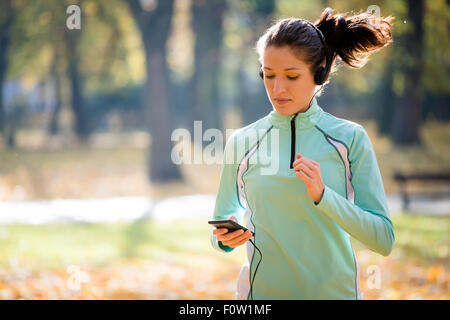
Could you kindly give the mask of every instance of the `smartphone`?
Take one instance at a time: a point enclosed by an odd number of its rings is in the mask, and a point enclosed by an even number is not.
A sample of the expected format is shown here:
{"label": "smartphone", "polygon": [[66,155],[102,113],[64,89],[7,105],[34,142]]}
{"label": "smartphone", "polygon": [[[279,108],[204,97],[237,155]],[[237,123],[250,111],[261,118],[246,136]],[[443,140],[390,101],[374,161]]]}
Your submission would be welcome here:
{"label": "smartphone", "polygon": [[[209,224],[217,228],[227,228],[229,233],[243,228],[244,232],[248,230],[248,229],[239,224],[232,220],[211,220],[213,221],[208,221]],[[256,233],[252,232],[253,235]]]}

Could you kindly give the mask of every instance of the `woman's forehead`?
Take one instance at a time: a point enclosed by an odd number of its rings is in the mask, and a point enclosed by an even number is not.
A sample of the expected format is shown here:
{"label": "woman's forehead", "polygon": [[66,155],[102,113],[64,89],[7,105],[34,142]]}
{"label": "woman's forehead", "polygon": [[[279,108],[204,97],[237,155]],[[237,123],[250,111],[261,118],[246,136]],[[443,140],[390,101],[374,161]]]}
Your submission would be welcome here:
{"label": "woman's forehead", "polygon": [[282,47],[269,46],[265,49],[263,57],[263,68],[269,70],[282,70],[286,71],[291,70],[303,70],[307,69],[307,65],[301,60],[296,56],[290,48],[286,46]]}

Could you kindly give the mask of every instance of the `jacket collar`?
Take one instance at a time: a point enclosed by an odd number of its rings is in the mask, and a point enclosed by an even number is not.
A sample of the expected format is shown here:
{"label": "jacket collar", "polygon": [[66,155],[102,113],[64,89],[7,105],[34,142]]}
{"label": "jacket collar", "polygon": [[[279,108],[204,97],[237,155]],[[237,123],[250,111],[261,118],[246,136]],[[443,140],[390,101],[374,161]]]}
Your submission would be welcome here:
{"label": "jacket collar", "polygon": [[[316,99],[314,96],[311,106],[304,112],[298,112],[295,120],[296,124],[296,129],[303,128],[307,128],[313,126],[317,121],[320,117],[324,111],[318,104]],[[272,125],[279,128],[291,129],[291,120],[296,114],[286,115],[282,115],[278,113],[274,108],[268,115],[268,118]]]}

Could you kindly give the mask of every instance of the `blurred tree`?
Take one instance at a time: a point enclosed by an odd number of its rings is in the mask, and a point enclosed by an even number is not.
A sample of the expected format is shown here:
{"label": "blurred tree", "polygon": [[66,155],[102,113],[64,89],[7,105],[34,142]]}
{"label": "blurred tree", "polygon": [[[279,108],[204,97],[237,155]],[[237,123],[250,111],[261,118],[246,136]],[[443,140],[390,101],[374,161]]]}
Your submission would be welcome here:
{"label": "blurred tree", "polygon": [[146,1],[128,0],[129,7],[141,32],[142,40],[145,52],[146,68],[145,102],[148,113],[149,124],[152,140],[149,161],[149,176],[151,181],[156,182],[166,182],[170,180],[181,180],[181,175],[179,169],[171,160],[171,151],[172,147],[171,138],[172,121],[171,120],[172,102],[169,93],[169,81],[168,68],[166,58],[166,45],[169,34],[173,12],[174,0]]}
{"label": "blurred tree", "polygon": [[[66,105],[72,109],[74,116],[73,129],[82,140],[86,140],[92,130],[91,113],[96,113],[94,109],[103,109],[100,105],[93,106],[88,104],[85,97],[89,90],[98,90],[100,82],[103,88],[117,87],[116,79],[124,74],[131,76],[129,70],[117,68],[114,64],[125,59],[120,53],[125,52],[122,33],[125,28],[120,22],[132,22],[132,16],[118,17],[118,12],[128,9],[126,3],[120,0],[84,0],[79,3],[82,15],[81,30],[67,28],[66,21],[70,14],[65,11],[73,1],[47,0],[38,0],[25,6],[18,11],[16,21],[12,27],[11,49],[15,54],[11,56],[8,77],[22,80],[27,79],[31,82],[46,82],[50,83],[54,93],[47,131],[53,135],[58,133],[58,121],[61,108]],[[15,1],[17,6],[24,2]],[[131,33],[137,30],[126,30]],[[93,110],[86,109],[89,105]]]}
{"label": "blurred tree", "polygon": [[[54,1],[46,1],[39,6],[41,15],[48,13],[51,17],[48,22],[46,32],[42,34],[40,41],[45,43],[44,48],[50,47],[52,52],[52,58],[48,67],[49,76],[44,76],[54,84],[54,104],[51,114],[48,130],[49,134],[56,134],[58,131],[58,118],[63,102],[63,90],[62,88],[63,78],[67,78],[69,87],[67,99],[74,115],[74,121],[73,125],[77,136],[80,141],[85,142],[89,137],[91,131],[89,123],[89,117],[85,108],[84,93],[84,78],[81,69],[83,54],[83,48],[81,48],[82,37],[87,33],[93,31],[84,27],[84,5],[90,1],[79,0],[77,1]],[[81,8],[81,29],[69,29],[66,24],[66,20],[71,15],[66,12],[69,5],[74,4],[74,2]]]}
{"label": "blurred tree", "polygon": [[450,7],[448,1],[440,0],[434,1],[427,1],[424,20],[424,70],[423,81],[425,89],[422,115],[425,120],[428,114],[432,114],[440,121],[450,120],[450,110],[449,106],[450,96],[450,57],[449,53],[450,49]]}
{"label": "blurred tree", "polygon": [[404,47],[403,55],[401,64],[404,75],[404,88],[402,97],[397,107],[395,115],[394,136],[394,142],[397,144],[407,145],[412,144],[420,144],[419,128],[421,123],[422,115],[422,102],[424,89],[422,79],[424,64],[423,58],[424,46],[424,40],[423,23],[425,11],[424,0],[407,0],[407,13],[409,26],[404,36],[404,41],[402,44]]}
{"label": "blurred tree", "polygon": [[[139,30],[135,24],[134,19],[129,9],[128,3],[122,0],[84,0],[83,11],[83,24],[84,28],[79,50],[82,54],[80,68],[83,78],[83,104],[89,123],[89,127],[96,130],[108,130],[107,119],[112,112],[120,116],[121,124],[127,123],[132,125],[133,121],[127,121],[131,118],[137,117],[140,123],[145,118],[141,100],[144,90],[140,90],[144,79],[145,69],[144,51]],[[147,128],[148,122],[145,126],[139,125],[139,129]],[[136,130],[138,127],[131,127]]]}
{"label": "blurred tree", "polygon": [[[3,101],[3,84],[6,76],[9,63],[8,59],[9,47],[11,39],[11,27],[15,19],[17,12],[16,8],[12,4],[12,0],[2,0],[0,3],[0,136],[4,136],[3,137],[5,141],[11,142],[14,140],[8,139],[7,135],[5,121],[6,123],[6,114]],[[12,144],[8,143],[12,148]]]}
{"label": "blurred tree", "polygon": [[393,91],[394,71],[394,62],[392,58],[384,67],[383,80],[379,82],[381,88],[377,93],[381,95],[380,100],[381,102],[379,106],[377,115],[378,129],[380,133],[389,135],[392,131],[393,121],[392,113],[393,107],[397,104],[395,95]]}
{"label": "blurred tree", "polygon": [[260,81],[258,74],[259,70],[253,70],[249,78],[249,71],[246,66],[249,60],[255,58],[255,52],[247,50],[250,48],[254,48],[259,37],[263,34],[264,30],[270,26],[270,22],[274,18],[275,10],[275,4],[274,0],[250,0],[252,1],[239,2],[239,14],[245,26],[242,26],[249,31],[242,35],[244,47],[239,53],[240,56],[238,69],[237,88],[237,102],[242,108],[242,120],[244,124],[248,124],[264,116],[271,109],[269,100],[266,97],[263,84],[259,85],[256,89],[250,78]]}
{"label": "blurred tree", "polygon": [[[72,29],[64,28],[64,37],[63,37],[66,50],[67,66],[67,72],[70,88],[70,104],[75,117],[75,131],[78,137],[81,141],[85,141],[88,139],[90,131],[88,120],[84,105],[83,90],[83,76],[80,70],[81,59],[82,53],[80,48],[80,44],[83,28],[79,29]],[[78,5],[82,5],[81,0],[80,0]]]}
{"label": "blurred tree", "polygon": [[60,64],[61,54],[58,50],[60,46],[58,44],[61,42],[57,41],[54,43],[53,54],[53,59],[50,70],[50,80],[52,84],[53,82],[54,87],[54,91],[55,95],[53,108],[51,112],[50,123],[48,127],[48,133],[51,135],[56,135],[59,131],[59,126],[58,121],[62,103],[62,97],[61,82],[62,80],[60,76],[60,72],[58,68]]}
{"label": "blurred tree", "polygon": [[220,53],[223,36],[223,19],[226,8],[226,0],[193,0],[192,5],[192,17],[191,22],[195,40],[194,67],[193,74],[190,80],[189,87],[189,110],[191,110],[190,118],[192,125],[194,120],[203,120],[203,128],[220,128],[219,113],[219,94],[218,86],[220,63]]}
{"label": "blurred tree", "polygon": [[48,129],[49,133],[54,134],[58,131],[58,115],[64,100],[62,84],[64,76],[68,78],[70,86],[69,91],[69,104],[73,109],[75,116],[75,126],[78,137],[84,140],[89,136],[88,121],[83,105],[82,79],[79,69],[79,65],[81,58],[79,43],[81,36],[81,30],[69,30],[66,25],[68,1],[49,0],[45,1],[40,0],[23,6],[17,14],[17,20],[14,25],[12,44],[15,54],[11,58],[11,68],[9,76],[20,80],[29,79],[34,83],[46,81],[52,83],[55,91],[54,104],[51,114]]}

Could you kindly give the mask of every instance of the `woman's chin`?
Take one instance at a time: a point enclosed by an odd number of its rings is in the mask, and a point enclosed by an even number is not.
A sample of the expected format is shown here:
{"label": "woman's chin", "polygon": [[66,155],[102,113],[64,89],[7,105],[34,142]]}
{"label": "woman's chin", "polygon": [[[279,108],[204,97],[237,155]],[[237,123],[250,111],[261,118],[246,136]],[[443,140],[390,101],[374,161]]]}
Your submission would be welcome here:
{"label": "woman's chin", "polygon": [[288,108],[277,106],[278,107],[274,108],[276,112],[282,115],[289,115],[293,113],[291,112],[290,112],[289,108]]}

